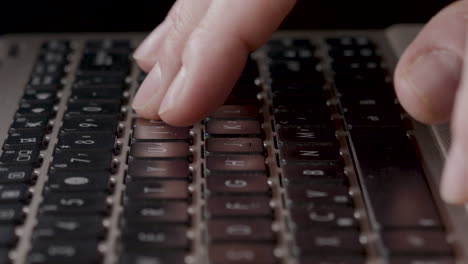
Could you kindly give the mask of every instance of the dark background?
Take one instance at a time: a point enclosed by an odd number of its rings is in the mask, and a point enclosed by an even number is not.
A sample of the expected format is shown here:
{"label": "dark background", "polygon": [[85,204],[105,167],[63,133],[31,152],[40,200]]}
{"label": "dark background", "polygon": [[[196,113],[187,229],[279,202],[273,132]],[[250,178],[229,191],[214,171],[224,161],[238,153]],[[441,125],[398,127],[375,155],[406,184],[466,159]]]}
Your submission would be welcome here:
{"label": "dark background", "polygon": [[[0,17],[0,34],[12,32],[56,32],[89,31],[147,31],[152,29],[163,19],[173,2],[169,0],[156,0],[150,1],[134,0],[130,1],[70,0],[48,0],[40,1],[3,0],[0,6],[2,11]],[[383,28],[396,23],[418,23],[425,22],[439,10],[451,2],[450,0],[316,0],[298,0],[298,4],[282,25],[282,29],[327,28]],[[228,1],[256,1],[254,0],[224,0]]]}

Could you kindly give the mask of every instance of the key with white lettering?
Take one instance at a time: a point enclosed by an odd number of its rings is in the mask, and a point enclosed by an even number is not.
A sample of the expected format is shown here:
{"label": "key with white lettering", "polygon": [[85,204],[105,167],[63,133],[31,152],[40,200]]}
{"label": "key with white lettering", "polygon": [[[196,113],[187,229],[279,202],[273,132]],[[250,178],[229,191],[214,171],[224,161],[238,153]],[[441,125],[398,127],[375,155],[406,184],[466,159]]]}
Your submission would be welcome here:
{"label": "key with white lettering", "polygon": [[130,200],[135,199],[152,200],[156,199],[179,200],[185,200],[189,198],[188,184],[187,181],[179,180],[173,180],[169,181],[168,180],[164,181],[145,181],[131,182],[127,184],[126,189],[126,198]]}
{"label": "key with white lettering", "polygon": [[47,264],[62,263],[75,264],[94,263],[98,263],[102,257],[98,251],[98,244],[97,240],[91,240],[83,242],[46,241],[38,240],[33,245],[28,257],[27,263],[32,264]]}
{"label": "key with white lettering", "polygon": [[108,132],[97,133],[62,133],[59,137],[58,142],[56,146],[58,149],[69,150],[103,150],[112,151],[115,146],[115,137],[114,133]]}
{"label": "key with white lettering", "polygon": [[26,132],[30,132],[37,133],[35,132],[44,133],[50,129],[49,120],[49,118],[45,116],[29,116],[27,117],[18,117],[14,120],[12,125],[10,127],[10,132],[12,133],[16,133],[22,131]]}
{"label": "key with white lettering", "polygon": [[186,234],[187,232],[187,227],[179,225],[164,226],[151,224],[147,225],[140,225],[136,226],[124,226],[122,233],[122,242],[126,250],[133,249],[147,249],[154,250],[159,248],[170,249],[184,249],[189,247],[189,241]]}
{"label": "key with white lettering", "polygon": [[311,146],[289,145],[280,146],[280,159],[283,164],[296,163],[306,163],[313,162],[331,164],[339,164],[342,160],[338,146]]}
{"label": "key with white lettering", "polygon": [[265,172],[266,170],[265,159],[263,155],[210,155],[206,157],[206,168],[209,173],[220,172]]}
{"label": "key with white lettering", "polygon": [[222,217],[271,217],[273,212],[270,206],[270,198],[267,196],[253,195],[251,196],[209,196],[207,199],[207,213],[211,218]]}
{"label": "key with white lettering", "polygon": [[324,185],[320,184],[303,184],[299,185],[291,185],[287,186],[287,196],[290,204],[294,205],[304,203],[317,206],[324,205],[348,205],[352,203],[349,193],[348,187],[344,186]]}
{"label": "key with white lettering", "polygon": [[85,117],[87,118],[76,116],[78,117],[65,117],[63,125],[60,133],[81,132],[105,132],[116,133],[118,124],[118,118],[114,117]]}
{"label": "key with white lettering", "polygon": [[109,206],[107,202],[107,195],[100,193],[92,193],[80,192],[82,193],[58,194],[51,194],[46,195],[44,200],[41,204],[39,208],[39,213],[43,214],[64,215],[76,215],[91,214],[93,215],[98,214],[103,215],[107,214],[109,210]]}
{"label": "key with white lettering", "polygon": [[0,157],[0,166],[23,166],[27,165],[28,166],[39,167],[42,161],[40,154],[40,150],[37,146],[33,147],[29,146],[30,147],[22,147],[11,149],[4,151]]}
{"label": "key with white lettering", "polygon": [[236,174],[231,175],[215,174],[211,174],[207,176],[206,183],[206,188],[209,193],[215,193],[238,194],[243,194],[268,193],[269,189],[269,186],[267,182],[267,178],[265,174],[248,175]]}
{"label": "key with white lettering", "polygon": [[359,240],[359,232],[355,230],[351,230],[328,232],[330,231],[313,230],[315,231],[300,231],[295,234],[296,239],[296,243],[300,251],[301,255],[312,255],[335,254],[344,254],[351,255],[355,254],[360,255],[364,253],[364,249]]}
{"label": "key with white lettering", "polygon": [[133,202],[129,201],[125,204],[123,216],[123,221],[132,225],[138,225],[138,223],[185,223],[189,222],[188,205],[186,202],[180,201],[151,202],[137,201]]}
{"label": "key with white lettering", "polygon": [[322,145],[333,145],[337,143],[337,139],[335,134],[335,130],[330,128],[304,127],[281,127],[277,129],[278,140],[280,144],[299,144]]}
{"label": "key with white lettering", "polygon": [[282,178],[284,183],[289,184],[300,184],[309,182],[312,183],[318,183],[329,184],[344,185],[348,183],[347,177],[345,174],[344,167],[340,165],[330,165],[308,164],[287,164],[282,167],[283,171]]}
{"label": "key with white lettering", "polygon": [[130,158],[135,159],[186,159],[190,156],[189,144],[186,142],[154,142],[150,143],[144,142],[138,142],[131,145],[130,154]]}
{"label": "key with white lettering", "polygon": [[51,170],[75,170],[110,171],[113,169],[112,158],[113,156],[111,152],[107,151],[80,151],[64,150],[60,150],[55,153],[53,161],[51,165]]}
{"label": "key with white lettering", "polygon": [[264,152],[263,143],[262,139],[258,138],[208,138],[205,142],[205,149],[207,153],[212,153],[235,154],[247,154],[254,153],[261,154]]}
{"label": "key with white lettering", "polygon": [[261,130],[260,125],[258,121],[250,120],[216,120],[212,119],[207,121],[206,126],[206,131],[207,135],[217,137],[223,137],[244,136],[250,136],[259,137],[261,134]]}
{"label": "key with white lettering", "polygon": [[45,146],[45,142],[44,138],[45,134],[45,131],[42,131],[38,130],[36,131],[22,131],[11,133],[9,134],[7,139],[6,139],[2,149],[6,150],[16,148],[32,146],[41,148]]}
{"label": "key with white lettering", "polygon": [[350,207],[322,208],[309,208],[311,209],[297,207],[299,208],[291,208],[292,225],[299,233],[303,230],[316,229],[325,229],[323,228],[334,229],[348,228],[357,229],[358,227],[358,223],[354,215],[354,209]]}
{"label": "key with white lettering", "polygon": [[28,188],[28,186],[24,184],[9,184],[7,185],[0,185],[0,202],[3,203],[15,203],[19,202],[22,203],[26,203],[31,199],[32,195]]}
{"label": "key with white lettering", "polygon": [[409,229],[410,230],[400,230],[386,231],[382,232],[382,236],[383,242],[389,254],[394,255],[419,255],[426,256],[431,255],[450,256],[454,253],[451,245],[447,241],[447,233],[443,230],[431,230],[417,229],[413,230]]}
{"label": "key with white lettering", "polygon": [[25,212],[23,209],[23,205],[18,203],[13,203],[11,204],[4,204],[0,205],[0,224],[19,224],[23,222],[26,216]]}
{"label": "key with white lettering", "polygon": [[148,180],[155,179],[188,179],[191,173],[189,169],[189,162],[186,160],[140,160],[130,159],[128,167],[128,173],[125,180],[130,181]]}
{"label": "key with white lettering", "polygon": [[70,171],[62,171],[51,171],[48,179],[45,185],[44,190],[47,192],[61,193],[76,192],[101,192],[105,193],[111,190],[110,173],[106,172],[88,172],[84,173],[80,171],[76,172]]}
{"label": "key with white lettering", "polygon": [[67,107],[68,107],[66,114],[68,116],[119,116],[121,113],[121,109],[120,102],[116,101],[112,102],[98,102],[90,101],[85,103],[81,102],[77,102],[69,103]]}
{"label": "key with white lettering", "polygon": [[24,183],[29,184],[33,182],[37,177],[38,176],[34,174],[32,167],[28,166],[23,166],[19,167],[0,167],[0,183],[2,184],[19,183]]}
{"label": "key with white lettering", "polygon": [[226,242],[243,241],[250,241],[248,242],[257,241],[255,242],[264,241],[275,241],[275,235],[272,229],[272,221],[265,219],[217,219],[215,220],[209,220],[207,224],[208,228],[208,235],[211,241],[215,242],[222,241]]}
{"label": "key with white lettering", "polygon": [[104,238],[106,234],[106,230],[103,224],[103,218],[100,216],[76,216],[70,217],[41,215],[38,220],[38,224],[34,228],[32,236],[34,240],[55,240],[59,239],[64,240],[68,239],[71,240],[87,240],[99,238]]}
{"label": "key with white lettering", "polygon": [[126,250],[119,259],[119,264],[130,264],[128,263],[137,264],[168,264],[181,263],[185,263],[185,253],[183,250],[159,251],[148,251],[135,249],[133,250]]}

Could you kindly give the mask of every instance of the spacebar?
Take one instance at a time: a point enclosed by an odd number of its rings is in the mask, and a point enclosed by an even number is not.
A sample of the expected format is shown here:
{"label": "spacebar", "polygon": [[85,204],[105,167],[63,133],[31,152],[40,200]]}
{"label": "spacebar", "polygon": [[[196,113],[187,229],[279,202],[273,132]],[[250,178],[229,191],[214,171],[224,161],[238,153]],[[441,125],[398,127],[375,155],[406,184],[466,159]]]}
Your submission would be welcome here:
{"label": "spacebar", "polygon": [[362,188],[367,191],[371,209],[375,216],[378,226],[384,228],[443,228],[442,224],[429,188],[419,162],[408,138],[404,135],[390,135],[381,136],[360,134],[356,135],[351,134],[357,160],[360,168]]}

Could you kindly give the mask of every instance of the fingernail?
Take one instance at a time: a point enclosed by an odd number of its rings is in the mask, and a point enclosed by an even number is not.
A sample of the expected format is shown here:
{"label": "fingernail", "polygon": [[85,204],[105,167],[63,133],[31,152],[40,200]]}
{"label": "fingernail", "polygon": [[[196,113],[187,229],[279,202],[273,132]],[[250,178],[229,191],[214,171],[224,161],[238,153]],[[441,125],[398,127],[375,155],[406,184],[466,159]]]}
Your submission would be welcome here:
{"label": "fingernail", "polygon": [[150,102],[152,97],[159,96],[163,96],[160,94],[161,88],[160,90],[161,78],[161,69],[159,63],[156,63],[154,67],[150,73],[141,85],[139,89],[134,98],[132,106],[135,109],[140,109],[144,108],[147,103]]}
{"label": "fingernail", "polygon": [[466,160],[467,154],[464,149],[462,144],[453,144],[448,157],[444,171],[442,180],[441,185],[441,193],[442,197],[446,202],[453,203],[461,203],[468,202],[468,168],[466,165]]}
{"label": "fingernail", "polygon": [[[461,77],[462,61],[454,52],[447,50],[434,50],[418,57],[407,69],[404,77],[408,84],[426,105],[436,114],[442,111],[447,111],[447,109],[451,109],[453,104],[453,96],[447,96],[447,89],[457,89]],[[436,104],[431,100],[437,100]]]}
{"label": "fingernail", "polygon": [[173,81],[168,90],[161,104],[159,111],[159,115],[161,116],[177,107],[178,103],[183,96],[183,95],[185,88],[186,70],[182,65],[182,67]]}

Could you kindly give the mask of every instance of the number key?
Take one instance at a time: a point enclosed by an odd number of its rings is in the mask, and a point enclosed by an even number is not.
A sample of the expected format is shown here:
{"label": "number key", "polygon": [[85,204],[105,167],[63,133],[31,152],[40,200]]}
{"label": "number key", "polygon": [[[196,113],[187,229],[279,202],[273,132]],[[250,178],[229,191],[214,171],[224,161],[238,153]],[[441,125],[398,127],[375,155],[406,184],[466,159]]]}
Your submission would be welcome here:
{"label": "number key", "polygon": [[55,153],[53,164],[52,162],[51,169],[54,170],[68,169],[71,170],[94,170],[109,171],[113,169],[112,164],[112,153],[107,151],[80,151],[64,150],[60,150]]}
{"label": "number key", "polygon": [[59,140],[57,144],[57,148],[67,150],[67,149],[74,150],[113,150],[115,142],[115,134],[108,132],[102,133],[68,133],[60,135]]}

